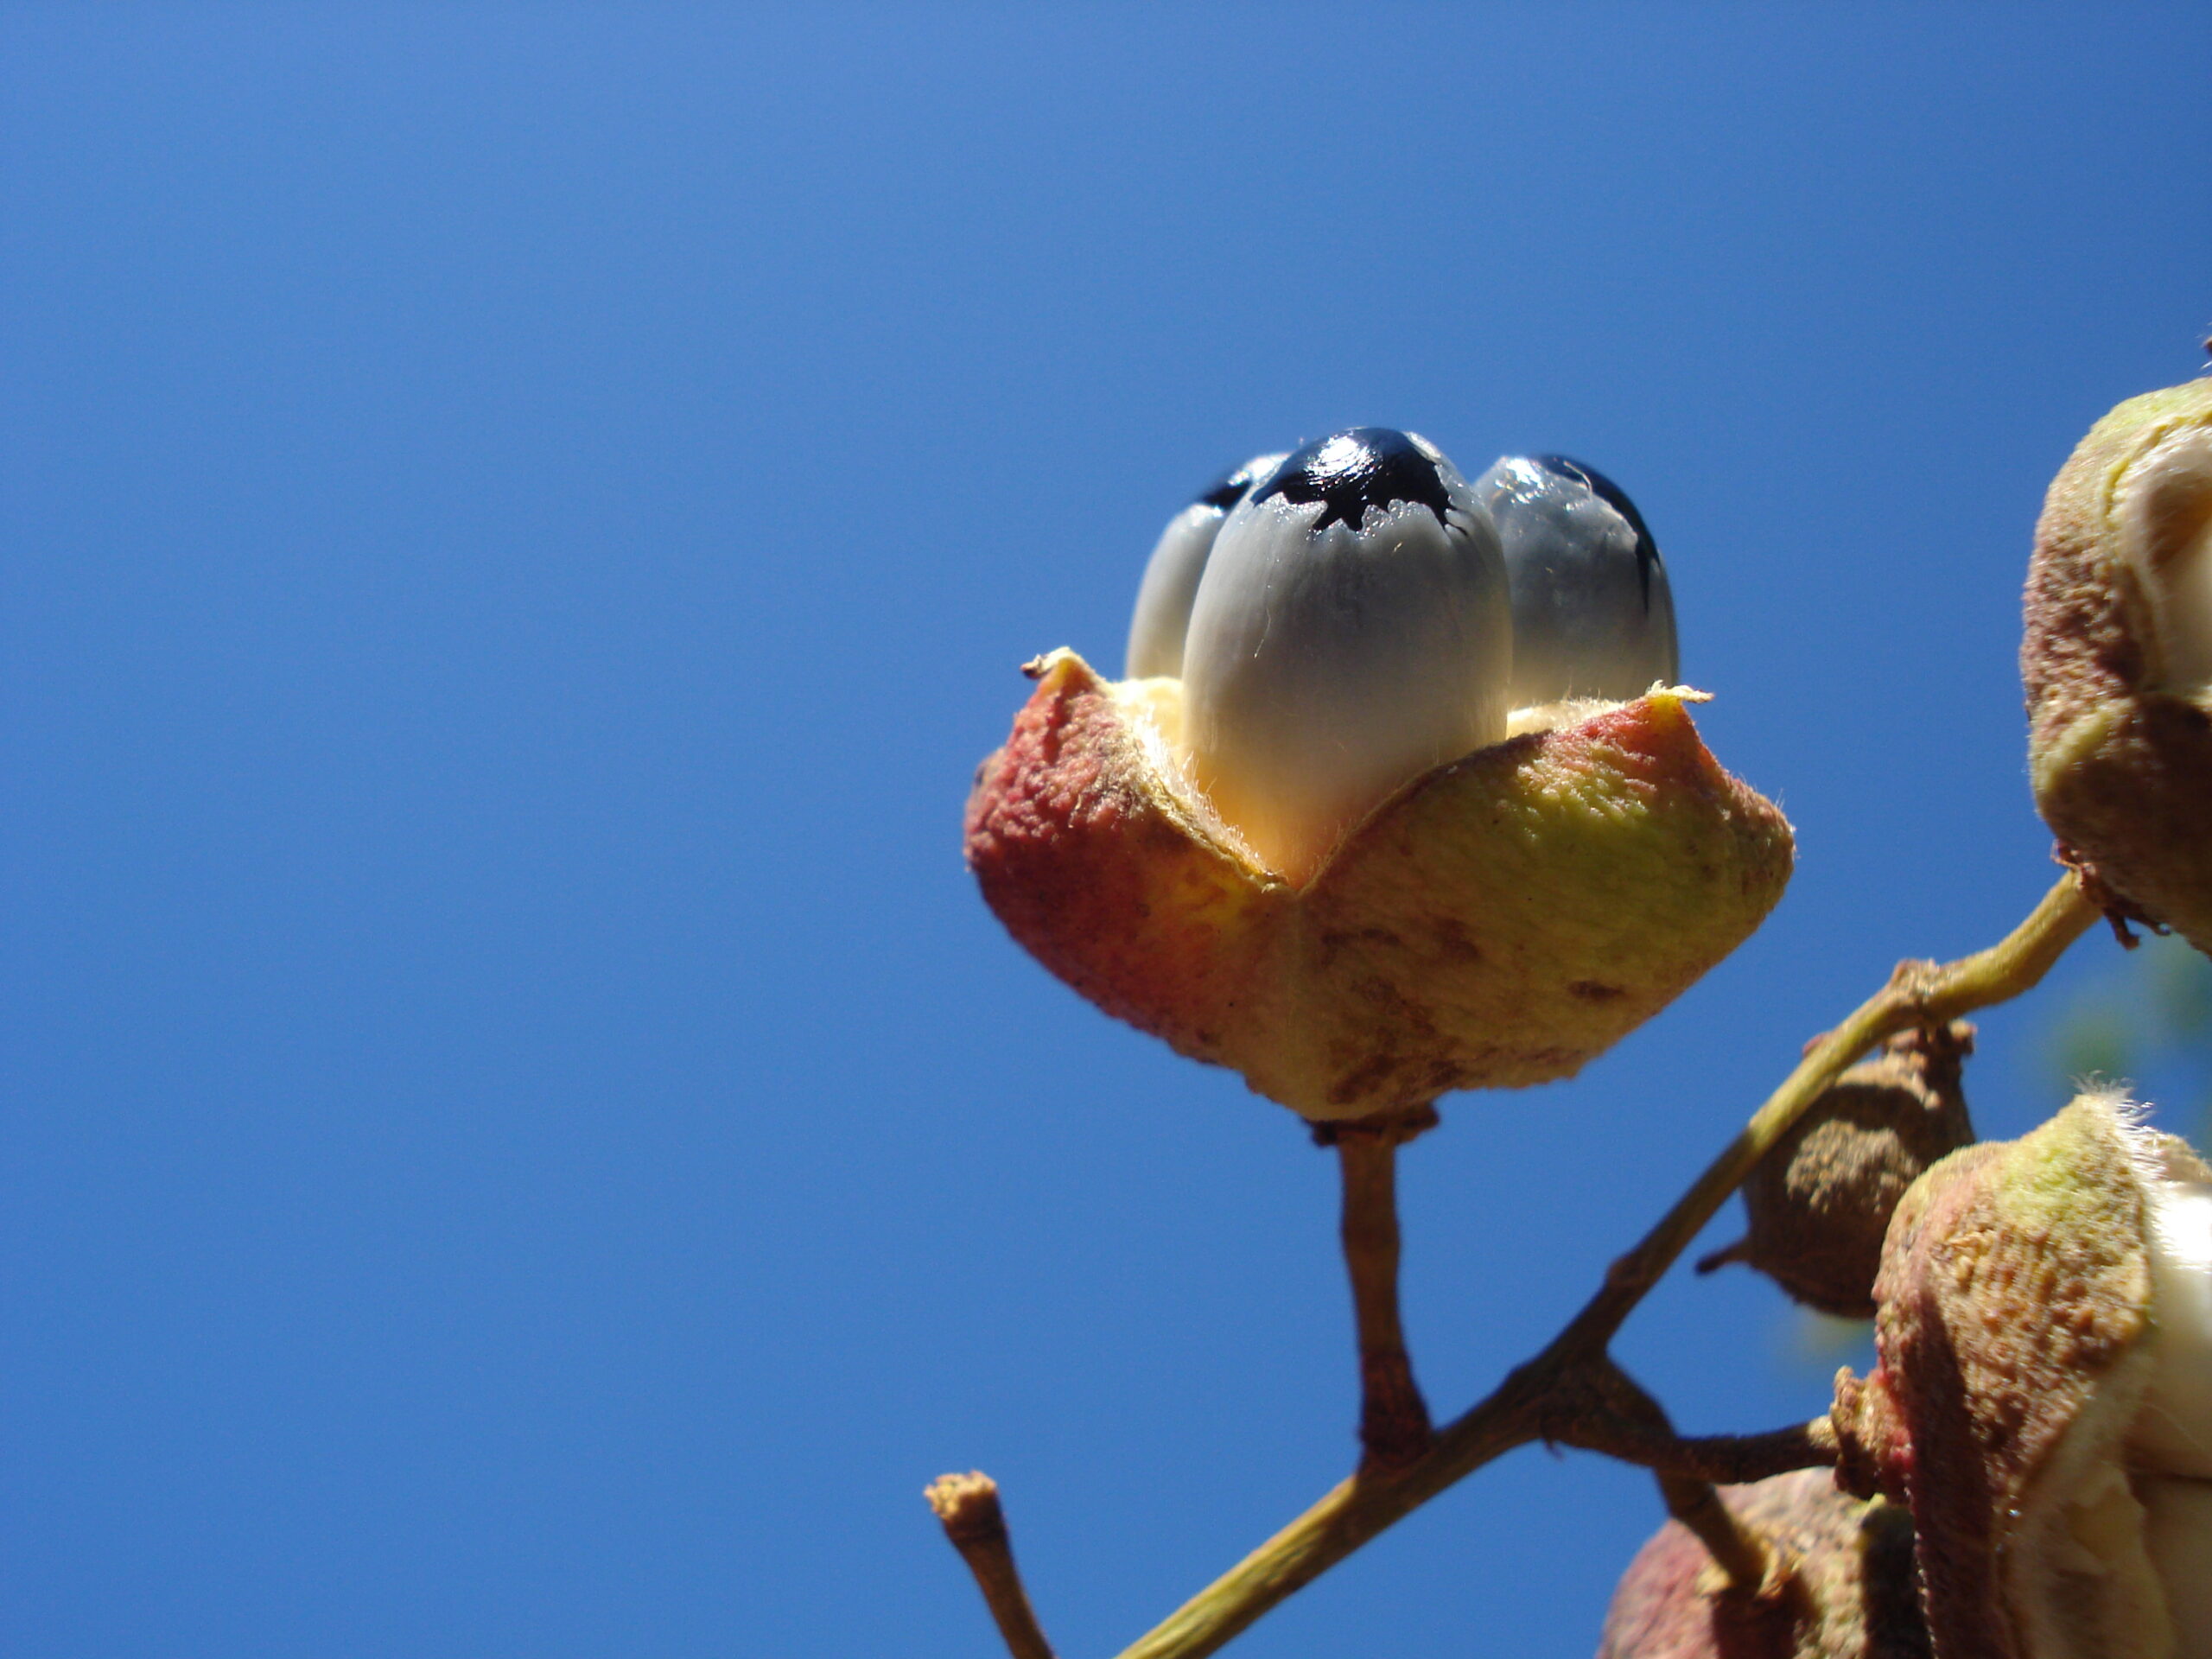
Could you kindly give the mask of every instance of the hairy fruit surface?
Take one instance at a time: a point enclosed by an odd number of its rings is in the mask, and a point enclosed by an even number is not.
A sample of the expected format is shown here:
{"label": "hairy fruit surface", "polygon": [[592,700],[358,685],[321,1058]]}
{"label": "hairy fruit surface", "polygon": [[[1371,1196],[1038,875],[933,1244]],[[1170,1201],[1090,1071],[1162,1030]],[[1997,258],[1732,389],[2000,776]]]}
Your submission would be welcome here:
{"label": "hairy fruit surface", "polygon": [[1366,816],[1301,884],[1273,874],[1194,787],[1175,758],[1182,690],[1170,678],[1109,683],[1064,650],[1030,665],[1038,683],[1006,747],[984,762],[967,808],[966,855],[995,913],[1047,968],[1108,1012],[1165,1039],[1181,1053],[1239,1070],[1255,1090],[1317,1121],[1356,1119],[1425,1104],[1449,1089],[1532,1084],[1566,1077],[1655,1014],[1750,934],[1780,897],[1792,864],[1792,836],[1778,809],[1721,769],[1696,736],[1683,692],[1661,690],[1553,728],[1506,739],[1414,779]]}
{"label": "hairy fruit surface", "polygon": [[1962,1060],[1972,1048],[1974,1027],[1958,1020],[1946,1027],[1909,1031],[1890,1039],[1875,1056],[1842,1072],[1756,1167],[1741,1191],[1750,1226],[1746,1238],[1698,1263],[1700,1272],[1739,1261],[1770,1276],[1795,1300],[1839,1318],[1870,1319],[1875,1316],[1874,1287],[1890,1219],[1904,1194],[1927,1167],[1973,1141],[1974,1131],[1961,1086]]}
{"label": "hairy fruit surface", "polygon": [[1907,1194],[1892,1221],[1878,1286],[1878,1367],[1866,1379],[1840,1373],[1832,1418],[1840,1445],[1839,1479],[1861,1493],[1878,1490],[1910,1505],[1930,1630],[1939,1659],[2206,1659],[2212,1652],[2212,1173],[2182,1141],[2141,1128],[2119,1096],[2089,1094],[2018,1141],[1975,1144],[1936,1164]]}

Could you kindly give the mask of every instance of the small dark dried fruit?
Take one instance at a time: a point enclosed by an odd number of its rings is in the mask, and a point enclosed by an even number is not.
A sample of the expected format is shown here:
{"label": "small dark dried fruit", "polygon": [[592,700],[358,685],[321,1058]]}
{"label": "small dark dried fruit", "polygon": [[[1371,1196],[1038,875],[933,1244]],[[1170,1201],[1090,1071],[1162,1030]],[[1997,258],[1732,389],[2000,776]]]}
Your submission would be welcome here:
{"label": "small dark dried fruit", "polygon": [[1765,1273],[1796,1300],[1840,1318],[1872,1319],[1876,1312],[1872,1289],[1890,1219],[1902,1195],[1925,1168],[1974,1138],[1961,1086],[1962,1061],[1972,1051],[1974,1027],[1961,1020],[1945,1027],[1915,1030],[1891,1039],[1875,1056],[1843,1073],[1755,1170],[1742,1189],[1750,1229],[1745,1239],[1699,1262],[1700,1273],[1738,1261]]}

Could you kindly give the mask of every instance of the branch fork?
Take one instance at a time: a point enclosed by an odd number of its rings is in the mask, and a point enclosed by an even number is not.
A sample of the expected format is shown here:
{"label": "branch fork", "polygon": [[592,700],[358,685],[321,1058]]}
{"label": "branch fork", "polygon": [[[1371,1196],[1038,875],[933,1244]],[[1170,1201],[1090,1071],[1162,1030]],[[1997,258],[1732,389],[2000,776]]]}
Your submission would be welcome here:
{"label": "branch fork", "polygon": [[[1518,1446],[1538,1440],[1578,1446],[1653,1469],[1668,1510],[1700,1538],[1732,1592],[1779,1607],[1790,1592],[1792,1563],[1720,1503],[1713,1483],[1736,1484],[1836,1460],[1836,1436],[1826,1417],[1760,1435],[1680,1438],[1660,1406],[1610,1358],[1609,1345],[1626,1319],[1759,1161],[1836,1077],[1886,1037],[1914,1027],[1932,1027],[2028,991],[2102,914],[2100,900],[2069,871],[1998,945],[1949,963],[1901,962],[1886,985],[1834,1030],[1809,1044],[1800,1063],[1725,1150],[1635,1247],[1611,1265],[1599,1290],[1553,1341],[1457,1420],[1434,1428],[1414,1377],[1398,1306],[1399,1233],[1395,1199],[1395,1148],[1436,1122],[1433,1109],[1395,1118],[1327,1126],[1315,1138],[1337,1149],[1344,1180],[1343,1239],[1352,1287],[1362,1382],[1359,1470],[1128,1649],[1120,1659],[1197,1659],[1217,1650],[1282,1600],[1458,1480]],[[995,1486],[981,1475],[945,1478],[931,1489],[931,1500],[979,1583],[1014,1659],[1052,1659],[1015,1573]]]}

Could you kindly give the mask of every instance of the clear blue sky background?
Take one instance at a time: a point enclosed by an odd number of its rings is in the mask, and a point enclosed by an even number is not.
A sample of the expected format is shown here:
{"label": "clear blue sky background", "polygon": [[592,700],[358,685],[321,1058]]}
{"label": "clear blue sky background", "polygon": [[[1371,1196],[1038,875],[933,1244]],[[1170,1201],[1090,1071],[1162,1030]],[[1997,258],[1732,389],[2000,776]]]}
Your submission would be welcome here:
{"label": "clear blue sky background", "polygon": [[[1414,426],[1473,471],[1508,448],[1578,453],[1630,490],[1667,552],[1709,741],[1799,825],[1801,874],[1770,925],[1671,1012],[1569,1084],[1452,1101],[1404,1175],[1410,1325],[1433,1402],[1455,1412],[1541,1341],[1819,1031],[1910,954],[1955,955],[2001,934],[2053,877],[2025,790],[2013,647],[2027,536],[2050,473],[2110,403],[2195,372],[2212,308],[2212,13],[2187,8],[1705,8],[816,10],[781,23],[639,8],[76,8],[0,13],[0,509],[6,859],[0,1642],[25,1657],[991,1655],[981,1605],[919,1500],[931,1476],[979,1465],[1003,1481],[1033,1591],[1067,1659],[1116,1651],[1346,1469],[1354,1393],[1330,1166],[1287,1114],[1090,1010],[1004,939],[959,864],[961,799],[1027,690],[1015,665],[1060,643],[1116,662],[1140,563],[1166,517],[1223,464],[1344,424]],[[1482,1473],[1267,1620],[1241,1653],[1586,1655],[1612,1580],[1658,1512],[1646,1477],[1537,1450]],[[1834,1355],[1804,1357],[1778,1296],[1742,1274],[1668,1285],[1622,1351],[1689,1427],[1761,1428],[1821,1408]],[[1970,1085],[1986,1131],[2016,1134],[2057,1103],[2044,1033],[2119,953],[2100,935],[2038,999],[1990,1018]]]}

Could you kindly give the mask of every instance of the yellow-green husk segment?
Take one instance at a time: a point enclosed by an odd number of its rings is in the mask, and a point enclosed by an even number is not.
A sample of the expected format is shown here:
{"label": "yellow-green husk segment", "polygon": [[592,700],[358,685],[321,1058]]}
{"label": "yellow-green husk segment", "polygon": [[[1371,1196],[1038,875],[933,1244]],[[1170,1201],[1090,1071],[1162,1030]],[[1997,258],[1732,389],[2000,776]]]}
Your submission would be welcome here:
{"label": "yellow-green husk segment", "polygon": [[1531,1084],[1566,1077],[1651,1016],[1750,934],[1780,897],[1792,864],[1792,836],[1778,809],[1720,769],[1696,736],[1681,692],[1658,692],[1560,729],[1510,739],[1418,778],[1376,810],[1300,889],[1267,872],[1180,776],[1170,755],[1180,694],[1174,681],[1103,682],[1076,654],[1061,650],[1030,665],[1038,684],[1007,746],[985,761],[967,809],[967,857],[994,912],[1043,964],[1100,1006],[1194,1058],[1236,1068],[1255,1090],[1316,1121],[1355,1119],[1421,1106],[1450,1089]]}
{"label": "yellow-green husk segment", "polygon": [[[2202,378],[2123,402],[2094,427],[2052,482],[2039,523],[2025,595],[2022,668],[2029,709],[2031,780],[2038,808],[2068,853],[2137,916],[2178,931],[2200,950],[2212,950],[2212,716],[2202,692],[2171,683],[2158,661],[2158,598],[2126,553],[2121,506],[2132,469],[2188,429],[2212,429],[2212,378]],[[2184,495],[2177,510],[2194,513],[2197,498]],[[2212,493],[2201,505],[2212,514]]]}

